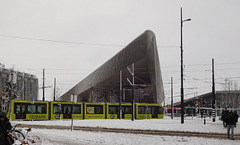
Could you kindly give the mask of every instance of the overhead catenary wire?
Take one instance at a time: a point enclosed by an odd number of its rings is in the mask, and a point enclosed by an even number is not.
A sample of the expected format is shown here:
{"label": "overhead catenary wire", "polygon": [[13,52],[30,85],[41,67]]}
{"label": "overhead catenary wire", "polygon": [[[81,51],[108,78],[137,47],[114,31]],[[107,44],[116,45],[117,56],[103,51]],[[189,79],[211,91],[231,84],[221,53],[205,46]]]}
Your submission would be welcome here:
{"label": "overhead catenary wire", "polygon": [[[93,43],[79,42],[69,41],[55,40],[47,39],[39,38],[25,37],[21,36],[5,35],[1,35],[0,33],[0,37],[12,38],[17,39],[29,40],[38,41],[42,41],[56,43],[74,44],[79,45],[84,45],[99,46],[115,47],[126,47],[126,45],[114,44],[97,43]],[[178,47],[180,46],[174,45],[159,45],[156,47]]]}
{"label": "overhead catenary wire", "polygon": [[[42,39],[36,38],[22,37],[6,35],[0,35],[2,37],[12,38],[19,39],[32,40],[39,41],[43,41],[57,43],[75,44],[82,45],[87,45],[102,46],[121,47],[125,47],[125,45],[106,44],[90,43],[75,42],[69,41],[62,41],[56,40]],[[46,74],[57,75],[57,74],[64,75],[85,74],[89,74],[92,72],[84,72],[86,73],[80,72],[79,73],[75,72],[76,73],[70,72],[67,73],[63,72],[54,72],[57,71],[82,71],[84,70],[93,71],[97,69],[90,69],[86,68],[80,69],[57,69],[51,68],[46,70],[50,71],[52,72]],[[199,84],[201,80],[201,82],[210,84],[212,80],[208,79],[200,79],[196,77],[191,77],[189,78],[195,81],[194,83],[199,82]],[[211,66],[211,64],[185,64],[185,67],[188,68],[203,66]],[[208,71],[210,72],[212,70],[208,69],[204,68],[204,69],[185,70],[185,72],[191,73],[192,72],[204,72]],[[215,69],[217,71],[228,71],[240,69],[240,67],[222,68],[224,67]],[[237,64],[239,64],[240,62],[231,62],[227,63],[215,63],[215,65],[220,66],[227,66]],[[175,65],[177,66],[164,66],[160,67],[163,69],[168,68],[179,68],[179,65]],[[162,71],[162,73],[177,73],[180,71]],[[228,77],[228,79],[239,79],[240,77],[236,76],[230,76],[232,77]],[[166,46],[160,45],[157,47],[180,47],[178,46]],[[214,79],[220,79],[218,80],[225,79],[226,79],[226,77],[218,77]],[[41,69],[25,69],[28,70],[36,70],[34,71],[43,70]],[[216,84],[222,85],[220,83],[216,82]],[[40,72],[38,73],[34,73],[37,74],[41,74]],[[163,83],[166,84],[168,83]]]}

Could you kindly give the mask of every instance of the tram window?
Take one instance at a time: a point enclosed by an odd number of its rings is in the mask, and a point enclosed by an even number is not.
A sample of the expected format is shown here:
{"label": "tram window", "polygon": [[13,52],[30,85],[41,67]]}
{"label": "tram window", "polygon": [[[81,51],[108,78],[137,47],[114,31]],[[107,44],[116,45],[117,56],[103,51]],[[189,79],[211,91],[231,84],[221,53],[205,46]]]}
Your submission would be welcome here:
{"label": "tram window", "polygon": [[18,103],[15,103],[14,106],[14,113],[24,113],[26,109],[26,105],[21,103],[22,104]]}
{"label": "tram window", "polygon": [[139,106],[138,109],[138,114],[145,114],[145,106]]}
{"label": "tram window", "polygon": [[87,109],[86,113],[89,114],[103,114],[103,105],[87,105],[86,109],[87,107]]}
{"label": "tram window", "polygon": [[38,104],[37,111],[38,114],[46,114],[47,110],[46,109],[46,104]]}
{"label": "tram window", "polygon": [[158,114],[158,110],[159,110],[157,106],[153,106],[155,107],[152,107],[152,114]]}
{"label": "tram window", "polygon": [[118,110],[119,106],[109,106],[109,114],[118,114]]}
{"label": "tram window", "polygon": [[159,109],[159,114],[163,114],[163,110],[160,106]]}
{"label": "tram window", "polygon": [[96,105],[95,108],[95,114],[103,114],[103,106],[101,105]]}
{"label": "tram window", "polygon": [[26,111],[26,105],[22,105],[22,112],[21,113]]}
{"label": "tram window", "polygon": [[131,106],[126,106],[128,107],[124,107],[124,114],[131,114],[132,113],[131,110],[132,112]]}
{"label": "tram window", "polygon": [[60,105],[56,104],[53,104],[53,114],[61,114],[61,109]]}
{"label": "tram window", "polygon": [[27,112],[25,113],[29,114],[32,113],[36,113],[36,105],[27,105]]}
{"label": "tram window", "polygon": [[147,106],[143,109],[145,109],[144,112],[144,114],[151,114],[151,107]]}
{"label": "tram window", "polygon": [[64,105],[63,108],[63,113],[66,114],[70,114],[71,112],[71,106],[69,105]]}
{"label": "tram window", "polygon": [[20,113],[21,109],[20,110],[20,105],[15,104],[15,105],[14,113],[17,114],[15,113]]}
{"label": "tram window", "polygon": [[81,105],[74,105],[73,113],[76,114],[81,114]]}

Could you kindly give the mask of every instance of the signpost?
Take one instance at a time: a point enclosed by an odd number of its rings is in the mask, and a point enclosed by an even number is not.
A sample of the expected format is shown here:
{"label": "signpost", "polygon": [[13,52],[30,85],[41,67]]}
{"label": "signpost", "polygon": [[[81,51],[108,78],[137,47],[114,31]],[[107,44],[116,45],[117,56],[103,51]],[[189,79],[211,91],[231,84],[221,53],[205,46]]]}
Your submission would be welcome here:
{"label": "signpost", "polygon": [[71,114],[72,112],[71,118],[72,116],[71,123],[71,131],[73,131],[73,119],[74,107],[74,103],[77,102],[77,95],[71,94],[72,107],[72,111]]}
{"label": "signpost", "polygon": [[33,110],[34,98],[31,98],[31,102],[32,106],[31,104],[32,117],[32,122],[33,120]]}
{"label": "signpost", "polygon": [[57,114],[55,118],[61,120],[61,104],[58,104],[58,106],[59,112],[58,110],[59,114],[58,115]]}
{"label": "signpost", "polygon": [[9,79],[8,82],[10,82],[10,91],[8,104],[10,105],[9,116],[9,121],[11,121],[11,111],[12,105],[11,107],[11,102],[13,98],[12,94],[13,96],[13,85],[16,85],[17,81],[17,73],[12,70],[11,71],[9,75]]}
{"label": "signpost", "polygon": [[34,104],[34,98],[31,98],[31,104]]}

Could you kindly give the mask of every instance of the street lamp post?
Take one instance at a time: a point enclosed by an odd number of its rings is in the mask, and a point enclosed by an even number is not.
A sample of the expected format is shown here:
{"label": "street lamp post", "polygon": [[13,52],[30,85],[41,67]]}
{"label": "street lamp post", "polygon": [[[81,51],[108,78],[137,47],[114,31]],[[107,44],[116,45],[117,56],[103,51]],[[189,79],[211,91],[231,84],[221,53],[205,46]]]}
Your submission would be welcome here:
{"label": "street lamp post", "polygon": [[191,19],[188,19],[182,20],[182,7],[181,9],[181,47],[180,45],[181,51],[181,90],[180,88],[181,96],[181,124],[184,124],[184,95],[183,80],[183,44],[182,33],[183,23],[186,21],[191,21]]}

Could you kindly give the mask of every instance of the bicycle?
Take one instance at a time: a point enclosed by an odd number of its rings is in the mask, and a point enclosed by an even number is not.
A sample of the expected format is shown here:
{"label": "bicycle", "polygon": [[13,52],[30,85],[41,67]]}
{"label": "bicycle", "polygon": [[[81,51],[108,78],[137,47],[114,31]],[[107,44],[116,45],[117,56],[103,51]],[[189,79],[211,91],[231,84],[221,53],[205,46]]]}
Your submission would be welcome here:
{"label": "bicycle", "polygon": [[16,129],[17,126],[21,124],[16,124],[8,133],[9,136],[12,137],[13,141],[14,139],[14,144],[22,144],[20,145],[25,144],[25,145],[34,144],[41,144],[42,142],[41,138],[40,137],[35,135],[29,136],[29,132],[31,131],[31,128],[25,129],[26,130],[26,134],[22,133],[22,129]]}

